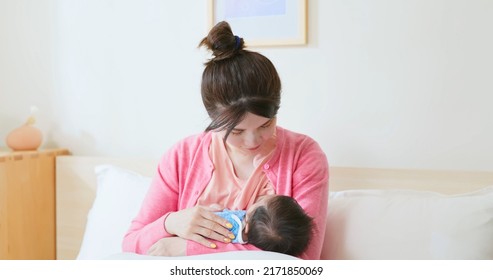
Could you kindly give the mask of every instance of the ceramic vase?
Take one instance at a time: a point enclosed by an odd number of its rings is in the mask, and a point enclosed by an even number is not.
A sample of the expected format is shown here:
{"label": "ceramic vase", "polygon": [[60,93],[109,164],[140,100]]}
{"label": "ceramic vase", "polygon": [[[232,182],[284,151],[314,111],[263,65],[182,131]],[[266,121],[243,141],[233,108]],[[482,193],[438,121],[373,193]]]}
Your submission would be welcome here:
{"label": "ceramic vase", "polygon": [[8,147],[15,151],[20,151],[37,150],[42,142],[43,136],[41,131],[30,122],[28,121],[27,123],[13,130],[8,134],[6,139],[6,143]]}

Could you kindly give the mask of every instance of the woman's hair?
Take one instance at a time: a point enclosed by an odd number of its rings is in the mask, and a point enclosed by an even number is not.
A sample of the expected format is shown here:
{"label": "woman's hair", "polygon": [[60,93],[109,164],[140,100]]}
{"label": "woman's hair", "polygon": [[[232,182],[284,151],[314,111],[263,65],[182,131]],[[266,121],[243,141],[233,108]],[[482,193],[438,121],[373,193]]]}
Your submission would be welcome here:
{"label": "woman's hair", "polygon": [[277,252],[297,256],[304,252],[308,246],[312,236],[313,219],[305,213],[303,209],[293,197],[278,195],[269,200],[265,206],[260,206],[255,209],[248,221],[249,229],[247,234],[248,242],[263,250]]}
{"label": "woman's hair", "polygon": [[212,52],[212,58],[205,65],[202,77],[201,92],[204,105],[212,121],[206,129],[206,131],[216,130],[214,131],[226,130],[225,140],[238,123],[240,123],[248,112],[260,116],[267,118],[275,117],[280,106],[280,100],[281,84],[279,76],[272,62],[264,56],[256,52],[246,50],[243,39],[234,35],[229,24],[223,20],[213,27],[207,36],[200,42],[199,47],[204,46]]}

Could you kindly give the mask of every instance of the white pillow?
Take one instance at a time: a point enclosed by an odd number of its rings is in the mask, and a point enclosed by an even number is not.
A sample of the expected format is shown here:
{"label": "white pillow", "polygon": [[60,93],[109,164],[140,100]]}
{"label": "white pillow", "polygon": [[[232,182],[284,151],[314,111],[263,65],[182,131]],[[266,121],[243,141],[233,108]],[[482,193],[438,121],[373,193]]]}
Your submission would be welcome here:
{"label": "white pillow", "polygon": [[203,259],[210,260],[302,260],[298,258],[290,255],[275,252],[265,251],[253,251],[244,250],[240,251],[233,251],[216,253],[196,255],[186,256],[173,257],[157,256],[143,255],[131,253],[120,253],[109,256],[107,259],[112,260],[205,260]]}
{"label": "white pillow", "polygon": [[493,259],[493,187],[488,187],[476,192],[460,195],[447,196],[432,192],[397,190],[354,190],[335,192],[329,194],[327,230],[322,255],[322,259]]}
{"label": "white pillow", "polygon": [[89,212],[84,236],[80,250],[77,259],[102,259],[114,254],[122,252],[122,244],[123,238],[129,227],[132,220],[137,214],[140,209],[143,200],[151,183],[151,178],[142,176],[134,172],[110,165],[100,165],[95,168],[97,179],[97,188],[96,197]]}

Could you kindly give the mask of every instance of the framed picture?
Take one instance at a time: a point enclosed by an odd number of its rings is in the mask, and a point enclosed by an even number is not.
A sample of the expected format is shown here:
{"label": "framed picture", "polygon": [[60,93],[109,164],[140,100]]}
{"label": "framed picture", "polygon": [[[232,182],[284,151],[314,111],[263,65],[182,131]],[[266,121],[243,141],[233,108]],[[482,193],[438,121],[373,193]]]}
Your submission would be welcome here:
{"label": "framed picture", "polygon": [[307,0],[209,0],[209,30],[217,23],[221,21],[227,21],[236,35],[243,38],[246,46],[272,46],[295,45],[303,45],[307,43]]}

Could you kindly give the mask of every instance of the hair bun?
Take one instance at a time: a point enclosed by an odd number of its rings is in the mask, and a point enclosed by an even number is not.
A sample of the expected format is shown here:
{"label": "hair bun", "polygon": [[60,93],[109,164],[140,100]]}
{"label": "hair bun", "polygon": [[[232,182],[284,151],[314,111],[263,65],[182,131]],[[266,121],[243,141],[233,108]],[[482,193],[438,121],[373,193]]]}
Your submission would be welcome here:
{"label": "hair bun", "polygon": [[233,34],[232,30],[229,24],[225,21],[221,21],[214,26],[210,31],[207,37],[203,38],[198,47],[204,46],[211,50],[213,57],[210,61],[217,61],[230,58],[232,57],[244,48],[244,43],[243,39]]}

